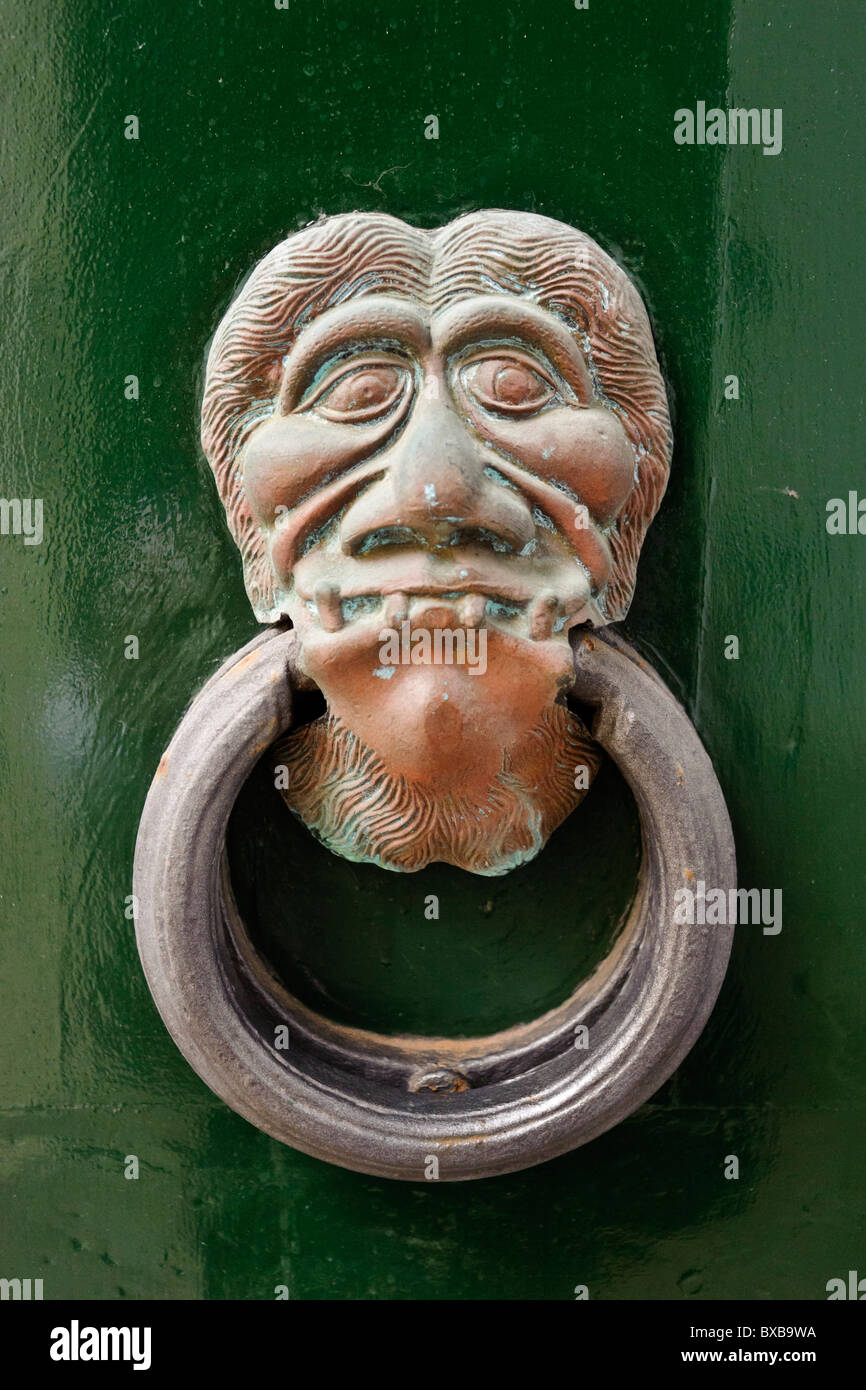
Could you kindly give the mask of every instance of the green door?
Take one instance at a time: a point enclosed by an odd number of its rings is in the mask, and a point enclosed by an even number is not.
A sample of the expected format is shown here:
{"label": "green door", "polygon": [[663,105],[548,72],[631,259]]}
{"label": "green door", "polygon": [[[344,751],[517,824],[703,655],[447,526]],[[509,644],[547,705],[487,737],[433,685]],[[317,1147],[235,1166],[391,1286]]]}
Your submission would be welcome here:
{"label": "green door", "polygon": [[[9,0],[3,7],[2,453],[0,554],[2,1105],[0,1278],[42,1279],[45,1299],[572,1300],[583,1287],[591,1300],[826,1299],[828,1281],[866,1264],[862,1222],[866,956],[862,811],[866,517],[862,422],[862,128],[855,84],[866,36],[856,0],[818,7],[807,0],[629,1],[286,0],[286,4],[60,3],[26,15]],[[672,409],[676,447],[669,490],[647,539],[625,633],[682,699],[714,762],[734,824],[741,884],[783,892],[782,930],[739,927],[727,980],[706,1030],[678,1072],[630,1119],[571,1155],[515,1175],[465,1184],[396,1184],[328,1166],[269,1140],[214,1097],[178,1053],[152,1005],[136,952],[130,897],[135,830],[155,766],[194,691],[255,630],[237,558],[197,437],[205,345],[245,273],[277,240],[322,214],[377,208],[426,227],[480,207],[533,210],[583,228],[635,278],[649,306]],[[545,855],[504,879],[488,881],[439,867],[403,877],[333,859],[300,829],[281,847],[253,783],[235,810],[229,844],[236,891],[263,944],[302,998],[346,1022],[386,1031],[481,1033],[533,1017],[562,1000],[604,952],[634,892],[640,852],[637,813],[611,765]],[[678,142],[676,113],[700,106],[778,115],[772,137],[750,144]]]}

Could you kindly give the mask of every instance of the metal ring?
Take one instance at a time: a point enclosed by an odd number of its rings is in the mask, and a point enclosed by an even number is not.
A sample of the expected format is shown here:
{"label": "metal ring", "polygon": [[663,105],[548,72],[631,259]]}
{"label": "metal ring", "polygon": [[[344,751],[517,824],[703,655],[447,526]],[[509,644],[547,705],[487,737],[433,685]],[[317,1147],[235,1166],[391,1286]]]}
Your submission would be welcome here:
{"label": "metal ring", "polygon": [[[193,701],[160,764],[143,811],[135,853],[138,947],[154,1000],[176,1044],[204,1082],[234,1110],[273,1137],[309,1154],[357,1171],[406,1180],[423,1180],[435,1156],[441,1181],[497,1175],[538,1164],[589,1141],[631,1113],[671,1075],[699,1036],[722,985],[733,936],[732,926],[674,925],[674,893],[699,881],[727,891],[737,885],[730,819],[713,768],[688,717],[654,671],[608,629],[576,640],[574,698],[596,709],[592,733],[622,770],[638,803],[643,837],[642,873],[630,915],[610,955],[564,1004],[532,1022],[481,1039],[391,1038],[334,1024],[293,999],[256,954],[234,905],[225,860],[225,828],[237,795],[257,760],[291,723],[292,686],[298,679],[292,630],[271,627],[227,661]],[[276,1029],[289,1029],[289,1049],[275,1047]],[[589,1047],[575,1047],[575,1030],[589,1029]]]}

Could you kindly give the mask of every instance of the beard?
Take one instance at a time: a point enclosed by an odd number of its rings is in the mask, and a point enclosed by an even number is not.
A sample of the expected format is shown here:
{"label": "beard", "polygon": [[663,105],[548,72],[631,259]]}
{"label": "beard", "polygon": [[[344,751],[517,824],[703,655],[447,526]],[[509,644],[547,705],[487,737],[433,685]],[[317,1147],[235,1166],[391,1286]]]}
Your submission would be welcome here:
{"label": "beard", "polygon": [[[287,735],[274,749],[274,767],[286,769],[287,787],[280,792],[289,807],[328,849],[351,861],[372,863],[396,872],[415,872],[438,860],[481,876],[500,876],[534,858],[550,836],[583,797],[600,764],[600,751],[579,718],[567,706],[550,705],[516,751],[502,753],[500,769],[491,777],[484,797],[461,795],[459,767],[454,770],[454,790],[444,794],[423,783],[392,774],[381,757],[331,711]],[[574,777],[580,767],[587,769],[584,777]]]}

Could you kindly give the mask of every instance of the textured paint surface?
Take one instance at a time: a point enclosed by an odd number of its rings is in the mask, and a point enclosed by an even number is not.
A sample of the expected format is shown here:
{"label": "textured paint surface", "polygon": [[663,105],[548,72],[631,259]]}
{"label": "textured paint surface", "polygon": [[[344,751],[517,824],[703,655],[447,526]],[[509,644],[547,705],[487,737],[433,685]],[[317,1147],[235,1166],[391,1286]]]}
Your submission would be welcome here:
{"label": "textured paint surface", "polygon": [[[86,2],[3,10],[2,454],[0,496],[44,499],[43,545],[0,535],[0,695],[2,699],[0,1276],[44,1278],[46,1297],[270,1298],[279,1283],[301,1298],[568,1298],[584,1283],[593,1298],[823,1297],[827,1279],[863,1265],[864,980],[862,791],[866,537],[826,534],[825,502],[866,484],[863,466],[861,205],[862,134],[854,82],[865,33],[854,0],[820,8],[801,0],[636,8],[627,0],[497,4],[290,2],[290,6]],[[322,212],[377,207],[425,225],[495,205],[535,210],[582,227],[621,260],[647,297],[673,405],[676,448],[670,489],[647,542],[626,631],[688,704],[730,801],[743,884],[784,890],[783,932],[740,928],[726,987],[705,1034],[672,1081],[618,1130],[543,1168],[475,1185],[403,1187],[333,1169],[272,1143],[213,1098],[175,1050],[151,1004],[124,913],[138,815],[157,760],[193,690],[253,629],[237,561],[196,436],[204,344],[247,267],[277,239]],[[455,870],[440,877],[441,921],[424,921],[422,885],[402,884],[398,913],[349,869],[323,880],[330,897],[321,927],[271,928],[288,952],[307,942],[307,989],[349,1017],[383,1026],[493,1027],[560,998],[612,928],[634,885],[634,822],[612,771],[574,816],[605,865],[595,885],[579,845],[572,902],[554,883],[566,844],[553,842],[532,890],[465,892]],[[675,146],[672,113],[696,103],[784,108],[784,150],[773,158],[754,148]],[[265,842],[252,821],[237,836],[238,873]],[[726,374],[740,376],[741,400],[723,400]],[[127,114],[140,116],[140,140],[123,139]],[[140,400],[123,399],[127,374],[140,377]],[[727,1154],[740,1156],[739,1181],[722,1176]],[[440,140],[424,139],[426,115],[439,115]],[[727,635],[740,637],[739,661],[724,660]],[[138,1181],[122,1177],[129,1154],[141,1161]],[[127,636],[139,637],[139,660],[123,658]]]}

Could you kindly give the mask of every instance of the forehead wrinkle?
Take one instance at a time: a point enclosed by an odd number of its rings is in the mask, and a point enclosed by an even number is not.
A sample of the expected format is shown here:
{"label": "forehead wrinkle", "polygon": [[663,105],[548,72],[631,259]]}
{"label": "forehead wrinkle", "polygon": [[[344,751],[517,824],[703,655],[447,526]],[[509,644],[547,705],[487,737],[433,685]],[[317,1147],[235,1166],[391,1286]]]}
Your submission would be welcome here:
{"label": "forehead wrinkle", "polygon": [[479,294],[495,294],[527,300],[548,310],[573,334],[582,336],[597,313],[596,300],[612,287],[605,283],[609,275],[623,275],[598,247],[576,229],[539,215],[492,212],[469,215],[435,232],[434,309]]}
{"label": "forehead wrinkle", "polygon": [[470,217],[442,229],[437,237],[433,272],[434,286],[434,309],[438,310],[467,297],[482,294],[501,294],[540,302],[544,298],[539,264],[541,248],[528,246],[524,239],[510,235],[506,219]]}
{"label": "forehead wrinkle", "polygon": [[414,301],[429,309],[432,277],[432,250],[429,233],[382,214],[370,214],[358,231],[358,213],[346,218],[346,224],[333,229],[323,223],[328,234],[318,246],[291,244],[295,239],[289,239],[286,271],[289,277],[296,275],[302,280],[310,276],[317,278],[320,293],[311,295],[294,319],[293,327],[295,335],[327,309],[372,295],[386,295]]}

